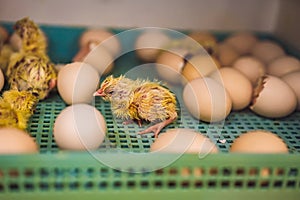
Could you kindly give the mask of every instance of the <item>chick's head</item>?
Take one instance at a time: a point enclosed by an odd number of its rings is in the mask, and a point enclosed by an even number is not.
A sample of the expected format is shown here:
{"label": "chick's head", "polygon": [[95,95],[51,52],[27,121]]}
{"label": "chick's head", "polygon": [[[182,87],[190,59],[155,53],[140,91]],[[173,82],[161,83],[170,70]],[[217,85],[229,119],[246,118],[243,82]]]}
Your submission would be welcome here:
{"label": "chick's head", "polygon": [[108,76],[101,84],[100,89],[99,89],[95,92],[94,96],[100,96],[106,101],[111,101],[112,96],[115,91],[115,87],[118,83],[122,76],[115,78],[111,75],[112,76]]}

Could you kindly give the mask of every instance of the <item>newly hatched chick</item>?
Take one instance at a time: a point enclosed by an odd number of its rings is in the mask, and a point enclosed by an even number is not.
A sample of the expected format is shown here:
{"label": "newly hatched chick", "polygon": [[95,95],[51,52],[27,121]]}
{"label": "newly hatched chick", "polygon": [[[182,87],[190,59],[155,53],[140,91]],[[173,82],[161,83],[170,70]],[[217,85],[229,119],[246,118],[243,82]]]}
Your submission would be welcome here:
{"label": "newly hatched chick", "polygon": [[53,64],[47,58],[47,56],[32,54],[24,54],[26,55],[18,54],[14,54],[11,58],[6,75],[8,78],[8,82],[11,90],[27,91],[37,94],[40,100],[46,98],[49,92],[54,88],[56,84],[57,74]]}
{"label": "newly hatched chick", "polygon": [[35,95],[27,91],[7,90],[9,91],[4,92],[2,97],[0,100],[0,127],[4,127],[9,126],[21,129],[26,129],[27,127],[27,123],[29,119],[33,113],[36,106],[38,102],[38,97]]}
{"label": "newly hatched chick", "polygon": [[132,80],[122,76],[115,78],[112,76],[108,76],[102,83],[100,89],[95,92],[94,96],[101,96],[105,100],[111,102],[111,109],[115,116],[124,120],[136,120],[140,126],[143,120],[151,122],[156,124],[150,127],[143,131],[139,132],[139,134],[154,132],[154,136],[157,137],[160,131],[166,126],[174,121],[177,117],[176,99],[174,94],[164,87],[159,84],[159,82],[152,82],[140,80]]}
{"label": "newly hatched chick", "polygon": [[47,42],[44,34],[38,26],[31,20],[27,17],[26,17],[17,21],[14,26],[15,33],[21,38],[22,42],[21,50],[19,51],[29,52],[42,53],[46,54]]}

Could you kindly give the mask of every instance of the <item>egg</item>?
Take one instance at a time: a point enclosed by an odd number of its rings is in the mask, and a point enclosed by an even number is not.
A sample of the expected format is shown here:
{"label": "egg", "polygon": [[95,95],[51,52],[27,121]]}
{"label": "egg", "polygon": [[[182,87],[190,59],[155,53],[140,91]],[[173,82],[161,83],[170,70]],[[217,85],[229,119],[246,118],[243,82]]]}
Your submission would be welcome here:
{"label": "egg", "polygon": [[22,40],[20,36],[14,32],[9,39],[9,42],[14,50],[17,51],[19,51],[22,47]]}
{"label": "egg", "polygon": [[297,99],[297,109],[299,112],[300,108],[300,71],[295,71],[297,72],[292,72],[284,75],[280,78],[287,83],[289,85],[296,95]]}
{"label": "egg", "polygon": [[119,41],[118,37],[108,30],[102,29],[94,29],[92,28],[85,31],[84,31],[79,40],[80,48],[84,48],[86,46],[91,42],[95,43],[96,45],[100,45],[99,44],[108,50],[111,55],[116,56],[120,53],[121,47],[120,41]]}
{"label": "egg", "polygon": [[171,129],[166,132],[161,134],[160,135],[152,144],[150,148],[150,152],[169,153],[195,153],[199,154],[218,153],[218,149],[214,143],[208,138],[201,133],[188,129]]}
{"label": "egg", "polygon": [[152,30],[153,29],[149,30],[147,29],[139,35],[136,40],[135,44],[135,48],[137,56],[141,59],[148,62],[152,62],[155,61],[160,51],[162,51],[164,47],[170,40],[169,36],[167,34],[162,31],[156,29]]}
{"label": "egg", "polygon": [[1,69],[0,70],[0,92],[3,88],[5,83],[5,81],[4,75]]}
{"label": "egg", "polygon": [[218,52],[217,57],[219,61],[222,66],[228,66],[232,65],[233,62],[240,56],[238,52],[232,47],[229,45],[225,43],[219,43],[218,46]]}
{"label": "egg", "polygon": [[178,48],[180,49],[171,49],[168,51],[163,51],[158,57],[156,61],[156,70],[160,78],[166,82],[172,84],[181,84],[182,80],[182,77],[181,72],[186,62],[185,57],[188,53],[187,49],[182,49]]}
{"label": "egg", "polygon": [[96,70],[88,64],[80,62],[75,62],[66,65],[62,67],[58,74],[57,83],[57,88],[59,93],[62,98],[67,104],[86,103],[91,103],[93,99],[93,94],[96,90],[98,88],[100,77]]}
{"label": "egg", "polygon": [[188,60],[185,65],[182,69],[182,72],[181,72],[184,77],[186,81],[190,81],[194,79],[203,77],[207,76],[213,72],[214,71],[220,68],[220,65],[218,61],[212,57],[208,55],[204,55],[200,54],[201,55],[195,55],[188,59]]}
{"label": "egg", "polygon": [[201,45],[202,45],[204,49],[206,49],[208,53],[212,55],[216,53],[217,40],[215,36],[212,34],[208,32],[204,31],[194,31],[190,33],[189,32],[188,36],[196,41]]}
{"label": "egg", "polygon": [[224,87],[216,81],[208,77],[201,78],[195,79],[186,84],[183,90],[183,97],[184,103],[188,111],[196,118],[206,122],[214,122],[224,120],[229,114],[231,110],[232,106],[232,102],[228,93]]}
{"label": "egg", "polygon": [[247,77],[237,70],[233,68],[225,67],[224,67],[216,71],[209,76],[221,84],[223,84],[225,88],[229,94],[232,101],[232,110],[240,110],[245,108],[250,104],[252,97],[252,86],[251,82],[247,79]]}
{"label": "egg", "polygon": [[254,87],[256,85],[259,78],[261,77],[266,73],[265,64],[258,59],[252,56],[243,56],[238,59],[233,63],[232,67],[238,70],[244,74],[251,82]]}
{"label": "egg", "polygon": [[261,78],[257,86],[254,90],[254,94],[252,102],[250,108],[255,113],[265,117],[273,118],[277,118],[284,117],[292,113],[296,109],[297,103],[297,99],[295,94],[289,85],[285,82],[279,78],[274,76],[269,75]]}
{"label": "egg", "polygon": [[239,153],[288,153],[288,148],[284,141],[279,137],[275,134],[271,132],[263,130],[253,130],[255,131],[250,131],[242,134],[237,138],[234,140],[230,148],[230,152]]}
{"label": "egg", "polygon": [[38,146],[32,137],[26,132],[22,130],[14,128],[8,127],[3,127],[5,128],[0,128],[0,154],[16,154],[33,153],[37,153],[38,151]]}
{"label": "egg", "polygon": [[2,26],[0,26],[0,43],[2,43],[3,41],[3,43],[8,39],[9,35],[8,31]]}
{"label": "egg", "polygon": [[266,64],[268,64],[277,58],[285,55],[285,53],[283,49],[280,45],[275,42],[267,40],[263,40],[258,42],[254,45],[254,46],[251,52],[253,56],[255,56]]}
{"label": "egg", "polygon": [[300,61],[296,57],[290,56],[284,56],[280,57],[271,62],[267,67],[267,73],[270,75],[276,76],[280,77],[286,74],[291,72],[300,70]]}
{"label": "egg", "polygon": [[106,123],[104,118],[102,114],[94,107],[90,105],[84,104],[77,104],[66,107],[61,112],[57,117],[54,124],[53,131],[54,138],[56,143],[61,149],[68,150],[95,150],[101,145],[104,140],[106,132]]}
{"label": "egg", "polygon": [[104,75],[109,73],[113,69],[114,63],[114,58],[110,52],[103,46],[101,45],[97,45],[93,43],[91,43],[91,45],[89,53],[80,61],[90,65],[96,69],[99,74],[100,75]]}
{"label": "egg", "polygon": [[257,38],[253,33],[249,32],[238,32],[234,33],[227,38],[223,41],[231,46],[241,55],[249,54],[257,41],[259,40]]}

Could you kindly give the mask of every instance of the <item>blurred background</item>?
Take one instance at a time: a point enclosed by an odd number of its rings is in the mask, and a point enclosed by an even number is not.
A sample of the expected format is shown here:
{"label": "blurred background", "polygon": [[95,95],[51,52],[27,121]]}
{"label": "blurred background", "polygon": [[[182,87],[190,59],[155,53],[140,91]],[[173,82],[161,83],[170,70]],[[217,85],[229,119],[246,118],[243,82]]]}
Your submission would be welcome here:
{"label": "blurred background", "polygon": [[298,24],[300,5],[300,1],[296,0],[192,0],[100,0],[29,0],[0,0],[0,21],[14,22],[24,16],[28,16],[38,23],[57,25],[79,26],[102,27],[125,28],[152,26],[176,29],[203,30],[227,31],[236,30],[249,30],[266,32],[270,32],[291,43],[300,50],[299,28]]}

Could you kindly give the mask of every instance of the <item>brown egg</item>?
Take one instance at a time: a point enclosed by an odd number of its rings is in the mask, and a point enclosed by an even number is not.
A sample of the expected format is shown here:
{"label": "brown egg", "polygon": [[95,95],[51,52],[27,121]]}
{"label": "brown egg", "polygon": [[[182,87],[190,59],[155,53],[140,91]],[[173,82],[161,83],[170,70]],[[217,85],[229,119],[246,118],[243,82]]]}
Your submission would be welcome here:
{"label": "brown egg", "polygon": [[231,66],[233,62],[237,59],[238,59],[239,55],[239,54],[234,48],[229,45],[225,43],[219,43],[218,46],[218,54],[217,56],[221,65],[224,66]]}
{"label": "brown egg", "polygon": [[292,113],[295,109],[297,105],[297,99],[295,94],[289,85],[278,77],[268,75],[261,78],[257,86],[254,90],[254,94],[252,102],[250,109],[256,113],[262,116],[272,118],[277,118],[284,117]]}
{"label": "brown egg", "polygon": [[234,48],[238,53],[238,54],[242,55],[249,54],[257,41],[257,39],[255,35],[253,33],[249,32],[237,32],[227,37],[224,42],[227,44],[228,44]]}
{"label": "brown egg", "polygon": [[151,146],[150,149],[151,152],[168,153],[196,153],[200,154],[217,153],[218,149],[214,143],[208,138],[200,133],[189,129],[171,129],[166,132],[161,134],[154,142]]}
{"label": "brown egg", "polygon": [[149,30],[142,33],[138,36],[136,40],[135,45],[136,52],[138,57],[143,60],[148,62],[152,62],[156,60],[158,55],[163,49],[163,48],[170,40],[169,36],[162,31],[157,30],[153,30],[149,31]]}
{"label": "brown egg", "polygon": [[267,67],[267,74],[275,76],[280,77],[291,72],[300,70],[300,61],[296,57],[288,56],[282,56],[272,61]]}
{"label": "brown egg", "polygon": [[214,71],[219,69],[220,67],[220,65],[218,61],[212,57],[208,55],[204,55],[200,54],[201,55],[196,55],[191,57],[183,68],[182,70],[182,74],[184,77],[186,81],[190,81],[194,79],[203,77],[207,76],[213,72]]}
{"label": "brown egg", "polygon": [[224,67],[216,71],[209,76],[221,84],[224,84],[224,86],[229,94],[232,101],[232,109],[235,110],[239,110],[243,109],[249,105],[251,101],[252,97],[252,86],[251,82],[247,79],[247,77],[237,70],[233,68],[225,67]]}
{"label": "brown egg", "polygon": [[206,122],[214,122],[223,120],[227,117],[231,110],[232,104],[230,97],[228,93],[224,87],[216,81],[211,78],[205,77],[201,78],[195,79],[186,84],[183,91],[183,97],[184,103],[190,113],[196,118]]}
{"label": "brown egg", "polygon": [[21,130],[15,128],[5,127],[4,128],[0,128],[0,154],[14,154],[33,153],[37,153],[38,151],[38,147],[36,143],[32,137],[27,133]]}
{"label": "brown egg", "polygon": [[208,32],[204,31],[194,31],[187,35],[191,38],[198,42],[203,48],[207,50],[208,54],[214,55],[216,52],[217,42],[217,38],[216,40],[215,36]]}
{"label": "brown egg", "polygon": [[9,39],[9,42],[12,47],[15,51],[19,51],[22,47],[22,40],[20,36],[14,32]]}
{"label": "brown egg", "polygon": [[297,106],[298,104],[297,109],[299,112],[300,108],[300,71],[295,71],[297,72],[292,72],[285,75],[280,78],[287,83],[292,89],[296,95],[297,97]]}
{"label": "brown egg", "polygon": [[189,52],[185,49],[171,49],[168,51],[163,51],[158,57],[156,61],[156,69],[160,78],[161,78],[165,81],[172,84],[180,84],[182,81],[182,77],[181,72],[186,62],[185,59],[185,54],[186,56]]}
{"label": "brown egg", "polygon": [[243,56],[245,57],[241,57],[238,59],[233,63],[233,67],[243,73],[251,82],[254,87],[257,83],[258,79],[266,73],[265,67],[264,63],[257,59],[257,58],[250,56]]}
{"label": "brown egg", "polygon": [[256,131],[252,131],[245,133],[241,134],[239,137],[234,140],[230,148],[230,152],[239,153],[288,153],[288,148],[284,141],[279,137],[275,134],[271,132],[262,130],[254,130]]}
{"label": "brown egg", "polygon": [[0,69],[0,91],[3,89],[5,81],[4,75],[2,71],[2,69]]}
{"label": "brown egg", "polygon": [[278,44],[272,41],[267,40],[263,40],[256,43],[252,50],[252,55],[256,57],[262,61],[266,64],[268,64],[277,58],[285,55],[285,53],[282,47]]}
{"label": "brown egg", "polygon": [[3,42],[4,42],[8,39],[9,35],[6,29],[2,26],[0,26],[0,43]]}
{"label": "brown egg", "polygon": [[79,43],[81,48],[83,48],[88,45],[91,42],[98,44],[102,43],[101,45],[105,47],[113,56],[115,56],[120,52],[121,46],[120,42],[116,35],[109,31],[104,29],[88,29],[81,35]]}

